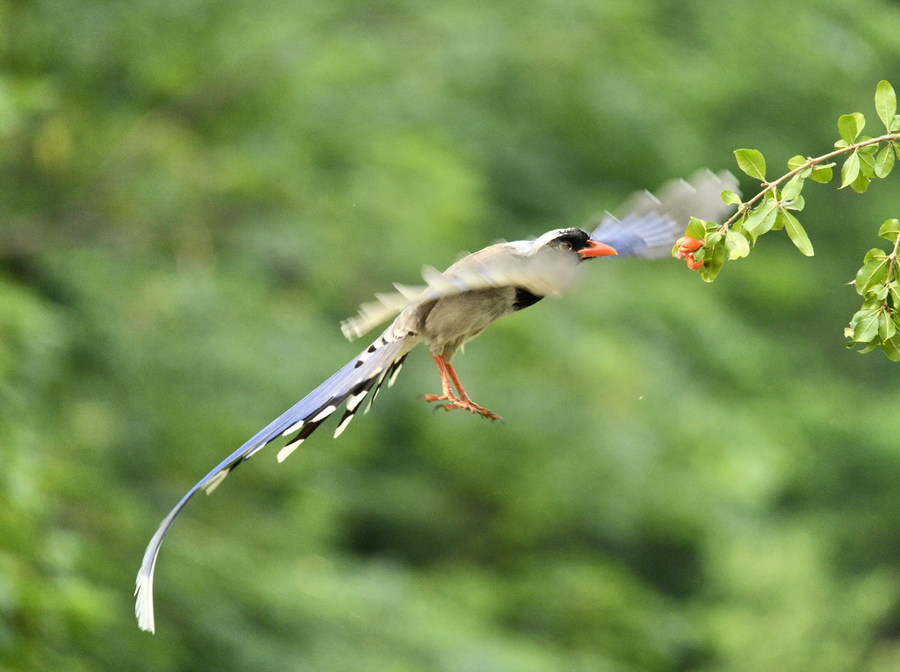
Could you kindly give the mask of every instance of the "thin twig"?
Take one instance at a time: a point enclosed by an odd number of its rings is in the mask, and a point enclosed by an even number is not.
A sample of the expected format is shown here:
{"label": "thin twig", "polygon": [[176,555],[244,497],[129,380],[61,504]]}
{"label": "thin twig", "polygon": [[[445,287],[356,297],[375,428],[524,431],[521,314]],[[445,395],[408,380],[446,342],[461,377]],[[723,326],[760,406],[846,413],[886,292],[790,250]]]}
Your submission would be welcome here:
{"label": "thin twig", "polygon": [[866,146],[883,142],[900,140],[900,133],[889,133],[878,137],[869,139],[840,148],[820,156],[808,159],[802,164],[774,181],[762,183],[763,189],[752,198],[740,204],[734,214],[718,227],[717,231],[724,235],[733,223],[737,220],[758,201],[764,197],[767,193],[772,192],[781,184],[787,180],[811,167],[847,152],[851,152]]}

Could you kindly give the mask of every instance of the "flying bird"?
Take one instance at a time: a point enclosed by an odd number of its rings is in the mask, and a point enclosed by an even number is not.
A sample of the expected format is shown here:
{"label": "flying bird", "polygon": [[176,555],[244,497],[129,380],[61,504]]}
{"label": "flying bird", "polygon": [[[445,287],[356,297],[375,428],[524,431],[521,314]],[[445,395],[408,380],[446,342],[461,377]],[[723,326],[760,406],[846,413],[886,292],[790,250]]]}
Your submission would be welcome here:
{"label": "flying bird", "polygon": [[333,436],[339,436],[366,401],[367,412],[383,383],[392,385],[408,353],[418,344],[426,344],[440,373],[441,393],[425,395],[426,401],[435,402],[446,411],[462,410],[493,420],[500,416],[473,401],[467,394],[450,360],[460,347],[498,319],[533,305],[546,297],[558,297],[572,288],[578,277],[582,261],[608,256],[650,258],[668,256],[676,239],[682,235],[691,215],[716,222],[729,210],[719,196],[724,189],[737,190],[737,181],[730,173],[701,171],[688,181],[678,180],[665,184],[655,196],[645,191],[633,195],[622,208],[619,218],[606,213],[590,233],[578,228],[553,229],[532,240],[497,243],[464,257],[442,272],[429,267],[423,269],[424,286],[395,285],[395,293],[376,295],[376,301],[362,305],[358,314],[341,325],[344,335],[353,340],[395,315],[395,319],[375,340],[328,379],[254,435],[191,488],[162,521],[146,549],[136,581],[136,615],[140,629],[154,632],[153,580],[157,556],[165,536],[177,516],[200,489],[210,494],[237,466],[280,437],[288,439],[276,456],[280,463],[328,418],[343,408]]}

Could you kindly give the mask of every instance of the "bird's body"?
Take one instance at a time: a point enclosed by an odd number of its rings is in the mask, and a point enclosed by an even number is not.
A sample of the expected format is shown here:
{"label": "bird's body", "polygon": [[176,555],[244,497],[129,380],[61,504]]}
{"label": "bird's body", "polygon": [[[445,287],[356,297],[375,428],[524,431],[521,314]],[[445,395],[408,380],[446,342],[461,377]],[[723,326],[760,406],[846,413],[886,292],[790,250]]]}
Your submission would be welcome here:
{"label": "bird's body", "polygon": [[607,214],[591,233],[576,228],[554,229],[533,240],[497,243],[464,257],[441,273],[431,268],[423,269],[424,287],[395,286],[398,292],[377,297],[378,301],[362,305],[359,314],[341,325],[345,335],[352,340],[395,315],[395,319],[372,343],[339,370],[232,453],[189,490],[164,519],[146,549],[136,585],[136,613],[141,629],[154,631],[152,584],[156,560],[162,541],[175,518],[199,489],[211,493],[233,469],[279,437],[290,437],[276,457],[281,462],[333,413],[344,408],[333,435],[339,436],[361,407],[367,411],[383,383],[392,384],[408,353],[421,342],[427,346],[441,374],[442,393],[425,395],[426,401],[439,402],[445,410],[462,409],[493,420],[500,417],[469,399],[450,361],[459,349],[498,319],[548,298],[562,295],[575,284],[581,260],[611,255],[652,258],[666,255],[677,237],[682,233],[691,214],[706,219],[717,220],[726,210],[718,195],[725,189],[736,189],[736,181],[727,173],[716,175],[706,172],[696,175],[690,183],[679,181],[665,185],[657,198],[644,191],[633,197],[620,220]]}

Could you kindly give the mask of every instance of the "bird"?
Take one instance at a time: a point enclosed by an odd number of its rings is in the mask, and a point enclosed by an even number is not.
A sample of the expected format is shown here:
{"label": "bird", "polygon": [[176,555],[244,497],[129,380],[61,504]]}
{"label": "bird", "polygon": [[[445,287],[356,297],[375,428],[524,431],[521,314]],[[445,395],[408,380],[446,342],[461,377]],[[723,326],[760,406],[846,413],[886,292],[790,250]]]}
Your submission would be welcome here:
{"label": "bird", "polygon": [[497,243],[462,257],[443,272],[430,267],[423,267],[424,286],[395,285],[392,293],[376,294],[376,300],[362,304],[357,315],[341,323],[343,334],[352,341],[394,316],[387,328],[370,344],[316,388],[268,424],[198,481],[164,518],[146,548],[136,580],[135,612],[140,629],[155,632],[153,585],[156,564],[161,545],[175,519],[199,490],[211,494],[235,468],[275,440],[286,437],[286,443],[276,454],[281,463],[327,419],[343,408],[333,435],[337,439],[366,402],[366,413],[385,382],[390,388],[410,351],[420,343],[426,345],[437,367],[441,384],[441,393],[424,395],[424,399],[447,411],[460,410],[495,421],[501,416],[474,402],[466,392],[451,361],[458,350],[495,321],[534,305],[546,297],[558,297],[571,290],[579,278],[582,262],[607,257],[632,257],[654,259],[670,255],[675,240],[683,233],[691,216],[718,222],[729,208],[720,197],[723,190],[737,191],[737,180],[727,171],[716,173],[703,169],[687,180],[670,180],[654,194],[646,191],[637,192],[624,204],[618,217],[606,212],[590,232],[579,228],[555,228],[533,239]]}

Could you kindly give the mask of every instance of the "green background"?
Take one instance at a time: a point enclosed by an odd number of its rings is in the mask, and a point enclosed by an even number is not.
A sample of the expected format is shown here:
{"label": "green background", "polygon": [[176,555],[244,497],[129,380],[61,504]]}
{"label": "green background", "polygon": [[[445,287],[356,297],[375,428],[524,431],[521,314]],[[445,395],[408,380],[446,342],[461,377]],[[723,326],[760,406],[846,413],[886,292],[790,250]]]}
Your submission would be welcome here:
{"label": "green background", "polygon": [[325,428],[280,466],[269,448],[179,517],[159,557],[156,636],[138,631],[133,615],[133,581],[145,544],[170,506],[213,465],[359,351],[342,337],[337,324],[393,281],[416,282],[422,263],[445,267],[463,251],[564,226],[584,226],[634,192],[704,167],[733,170],[732,149],[753,146],[769,156],[772,176],[792,154],[820,155],[832,148],[838,114],[862,110],[877,130],[871,97],[880,78],[900,86],[900,5],[889,0],[577,1],[414,2],[171,0],[132,2],[0,1],[0,666],[4,672],[32,670],[551,671],[889,672],[900,669],[900,398],[897,364],[845,350],[841,331],[860,302],[849,283],[883,220],[900,214],[895,176],[859,195],[830,186],[809,185],[804,216],[817,256],[804,259],[783,235],[767,236],[751,259],[729,264],[715,285],[705,285],[678,260],[593,262],[578,292],[503,320],[471,345],[456,365],[473,398],[507,418],[503,425],[460,413],[434,413],[417,395],[438,390],[438,376],[425,350],[413,352],[396,385],[334,443]]}

